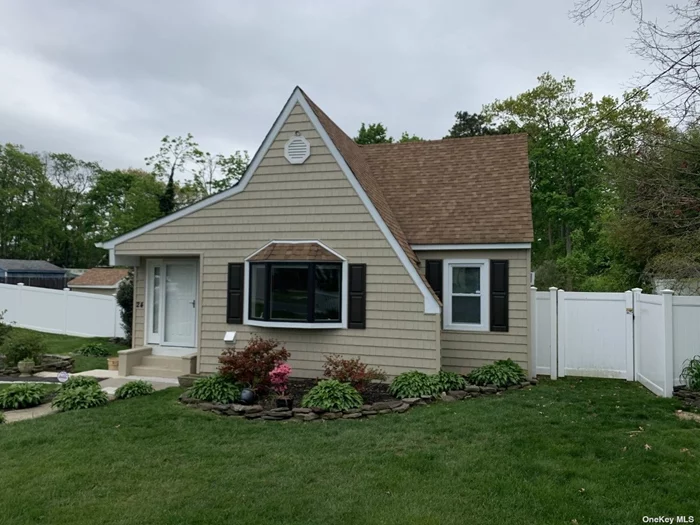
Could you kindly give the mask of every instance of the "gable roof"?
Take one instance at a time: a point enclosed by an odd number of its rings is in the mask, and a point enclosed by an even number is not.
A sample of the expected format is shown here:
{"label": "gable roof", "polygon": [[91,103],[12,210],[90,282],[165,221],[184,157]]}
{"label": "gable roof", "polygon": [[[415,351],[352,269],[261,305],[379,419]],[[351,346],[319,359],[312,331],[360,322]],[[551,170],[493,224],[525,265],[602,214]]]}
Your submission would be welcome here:
{"label": "gable roof", "polygon": [[65,274],[65,270],[46,261],[36,260],[4,259],[0,259],[0,269],[9,272],[31,272],[54,273],[58,273]]}
{"label": "gable roof", "polygon": [[128,276],[128,270],[120,268],[91,268],[84,272],[83,274],[68,282],[68,286],[72,287],[76,286],[81,287],[112,287],[116,288],[120,281]]}
{"label": "gable roof", "polygon": [[533,240],[528,161],[527,134],[502,135],[361,146],[361,151],[381,190],[391,204],[395,216],[411,245],[450,244],[528,243]]}

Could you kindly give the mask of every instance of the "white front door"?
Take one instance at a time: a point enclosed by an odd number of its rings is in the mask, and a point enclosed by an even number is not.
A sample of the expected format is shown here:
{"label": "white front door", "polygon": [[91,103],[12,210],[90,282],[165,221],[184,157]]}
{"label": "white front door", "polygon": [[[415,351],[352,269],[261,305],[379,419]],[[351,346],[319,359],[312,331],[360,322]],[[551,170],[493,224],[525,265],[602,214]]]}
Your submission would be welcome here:
{"label": "white front door", "polygon": [[148,285],[146,306],[147,310],[147,343],[165,346],[194,348],[196,339],[197,285],[198,261],[183,261],[149,260],[148,267]]}

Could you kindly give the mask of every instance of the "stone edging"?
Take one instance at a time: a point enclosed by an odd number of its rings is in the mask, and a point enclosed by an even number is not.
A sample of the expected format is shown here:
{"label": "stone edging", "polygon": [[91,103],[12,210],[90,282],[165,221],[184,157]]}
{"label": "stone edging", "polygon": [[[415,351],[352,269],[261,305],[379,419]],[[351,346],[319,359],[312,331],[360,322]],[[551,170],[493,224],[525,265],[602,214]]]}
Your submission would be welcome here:
{"label": "stone edging", "polygon": [[[69,373],[72,373],[74,365],[74,357],[70,355],[56,354],[44,354],[41,358],[41,362],[39,365],[35,365],[32,373],[34,374],[45,371],[56,372],[65,371]],[[4,360],[4,356],[0,356],[0,376],[6,376],[10,377],[19,376],[19,371],[17,367],[5,367]]]}
{"label": "stone edging", "polygon": [[681,399],[684,403],[688,405],[693,406],[700,408],[700,391],[689,390],[687,387],[681,386],[674,387],[673,396]]}
{"label": "stone edging", "polygon": [[534,379],[506,388],[500,388],[493,386],[481,386],[470,385],[464,390],[444,392],[440,397],[426,396],[419,398],[407,398],[400,400],[378,402],[364,405],[359,408],[342,411],[328,411],[318,408],[275,408],[266,410],[260,405],[220,404],[201,401],[187,397],[185,393],[180,396],[180,402],[191,407],[225,416],[235,416],[247,419],[258,419],[276,421],[294,419],[304,421],[373,418],[381,414],[394,413],[404,413],[414,406],[426,405],[434,401],[451,402],[488,395],[500,395],[502,391],[519,389],[536,385],[538,380]]}

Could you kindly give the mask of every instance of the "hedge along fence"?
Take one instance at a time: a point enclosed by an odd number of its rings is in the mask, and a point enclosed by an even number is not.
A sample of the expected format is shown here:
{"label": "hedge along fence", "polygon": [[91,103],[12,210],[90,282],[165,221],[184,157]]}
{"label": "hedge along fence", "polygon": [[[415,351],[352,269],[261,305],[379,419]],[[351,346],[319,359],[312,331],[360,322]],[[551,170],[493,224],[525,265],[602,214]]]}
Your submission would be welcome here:
{"label": "hedge along fence", "polygon": [[537,384],[538,380],[534,379],[504,388],[500,388],[493,386],[483,386],[469,385],[463,390],[444,391],[440,397],[424,396],[413,398],[405,398],[400,400],[382,401],[363,405],[359,408],[340,411],[327,411],[317,408],[294,408],[290,410],[285,407],[265,410],[261,405],[221,404],[205,402],[189,397],[185,394],[180,395],[180,401],[191,407],[225,416],[233,416],[251,420],[256,419],[278,421],[294,419],[304,421],[310,421],[372,418],[382,414],[395,413],[405,413],[412,407],[424,405],[437,401],[451,402],[491,395],[499,395],[504,391],[531,387]]}

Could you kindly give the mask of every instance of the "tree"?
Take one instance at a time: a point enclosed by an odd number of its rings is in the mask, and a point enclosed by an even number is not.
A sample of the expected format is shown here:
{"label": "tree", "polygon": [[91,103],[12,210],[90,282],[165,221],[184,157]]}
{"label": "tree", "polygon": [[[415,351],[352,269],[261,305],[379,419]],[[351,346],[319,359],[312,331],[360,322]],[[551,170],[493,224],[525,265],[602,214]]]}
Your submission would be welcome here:
{"label": "tree", "polygon": [[[354,139],[355,142],[362,145],[370,144],[393,143],[395,142],[394,138],[388,135],[387,127],[380,123],[366,125],[365,123],[362,123],[357,135]],[[416,135],[410,134],[405,130],[398,141],[395,141],[401,143],[408,142],[423,141],[424,139]]]}
{"label": "tree", "polygon": [[184,137],[172,137],[166,136],[161,139],[161,145],[158,153],[145,159],[146,165],[151,166],[154,174],[162,180],[166,180],[165,188],[160,200],[161,215],[168,215],[177,209],[176,195],[177,191],[176,175],[192,175],[192,165],[202,154],[198,144],[194,140],[193,135],[189,133]]}
{"label": "tree", "polygon": [[445,138],[453,138],[479,136],[501,134],[506,134],[511,131],[505,125],[498,127],[493,126],[488,117],[482,113],[471,113],[463,111],[458,111],[455,115],[455,122],[448,134]]}
{"label": "tree", "polygon": [[539,265],[546,261],[557,261],[557,266],[564,275],[567,288],[571,289],[586,276],[601,269],[599,241],[602,217],[613,204],[615,188],[609,168],[609,159],[636,151],[642,132],[663,126],[663,122],[641,104],[647,95],[639,94],[636,102],[621,106],[616,98],[606,96],[596,101],[591,93],[577,94],[574,79],[566,77],[559,80],[547,73],[538,78],[538,86],[515,97],[497,101],[484,107],[486,121],[528,134],[532,204],[535,239],[533,247],[533,264]]}
{"label": "tree", "polygon": [[160,202],[165,186],[163,182],[158,180],[154,174],[134,169],[125,170],[100,171],[86,197],[85,220],[89,227],[90,237],[96,242],[112,238],[137,228],[161,216]]}
{"label": "tree", "polygon": [[[639,79],[645,90],[651,89],[664,102],[660,109],[679,121],[696,122],[699,116],[697,107],[700,100],[700,41],[697,36],[700,32],[700,4],[695,0],[686,0],[684,4],[667,5],[671,21],[668,25],[661,25],[655,20],[646,19],[643,0],[577,0],[571,17],[582,23],[594,16],[609,20],[617,13],[627,13],[635,19],[637,27],[633,40],[632,50],[652,65],[652,70]],[[635,93],[630,93],[631,99],[635,97]]]}
{"label": "tree", "polygon": [[357,135],[354,139],[356,143],[365,145],[368,144],[391,143],[393,142],[393,138],[387,136],[387,129],[383,124],[379,123],[366,125],[363,121]]}
{"label": "tree", "polygon": [[249,164],[250,159],[247,151],[237,151],[233,154],[226,156],[219,154],[214,156],[208,152],[201,152],[196,155],[195,160],[194,178],[183,185],[180,191],[182,204],[186,205],[229,188],[239,181],[244,174]]}

